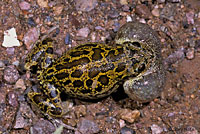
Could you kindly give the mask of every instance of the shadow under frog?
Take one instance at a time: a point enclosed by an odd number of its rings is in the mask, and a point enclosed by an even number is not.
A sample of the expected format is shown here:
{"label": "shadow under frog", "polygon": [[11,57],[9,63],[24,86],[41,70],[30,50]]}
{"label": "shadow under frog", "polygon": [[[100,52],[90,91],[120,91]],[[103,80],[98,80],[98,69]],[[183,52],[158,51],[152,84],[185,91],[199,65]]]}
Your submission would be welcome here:
{"label": "shadow under frog", "polygon": [[95,100],[105,97],[116,91],[120,85],[123,85],[124,91],[132,100],[144,103],[144,102],[148,102],[159,96],[163,88],[165,77],[165,73],[162,62],[161,51],[161,45],[157,35],[148,25],[136,22],[129,22],[122,26],[117,33],[113,44],[88,43],[76,46],[57,59],[53,59],[53,40],[47,38],[38,42],[27,56],[26,61],[25,68],[31,71],[36,70],[41,92],[31,91],[28,93],[28,97],[34,105],[36,105],[42,112],[51,116],[52,117],[62,117],[68,111],[62,105],[61,94],[63,92],[71,97],[78,98],[78,99]]}

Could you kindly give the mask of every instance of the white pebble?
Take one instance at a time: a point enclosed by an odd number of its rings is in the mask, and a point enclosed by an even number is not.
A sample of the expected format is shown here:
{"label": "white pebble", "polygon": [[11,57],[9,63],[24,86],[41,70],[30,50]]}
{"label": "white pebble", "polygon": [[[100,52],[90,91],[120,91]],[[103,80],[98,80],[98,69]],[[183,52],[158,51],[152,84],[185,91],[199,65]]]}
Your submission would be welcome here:
{"label": "white pebble", "polygon": [[12,28],[4,32],[4,40],[2,46],[7,47],[9,47],[20,46],[20,42],[18,41],[15,28]]}

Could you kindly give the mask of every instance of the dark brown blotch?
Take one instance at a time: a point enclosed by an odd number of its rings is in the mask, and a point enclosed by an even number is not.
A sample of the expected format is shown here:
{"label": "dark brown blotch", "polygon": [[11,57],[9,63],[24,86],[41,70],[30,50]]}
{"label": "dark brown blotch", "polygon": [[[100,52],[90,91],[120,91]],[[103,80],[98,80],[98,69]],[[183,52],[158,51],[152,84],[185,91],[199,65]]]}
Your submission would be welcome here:
{"label": "dark brown blotch", "polygon": [[41,95],[34,95],[33,98],[32,98],[35,103],[38,104],[42,102],[47,99],[47,98]]}
{"label": "dark brown blotch", "polygon": [[119,63],[118,66],[115,71],[117,72],[121,72],[125,70],[126,68],[126,63],[122,62],[124,63]]}
{"label": "dark brown blotch", "polygon": [[100,72],[99,68],[95,67],[94,67],[90,69],[89,69],[88,73],[89,71],[89,77],[92,78],[96,77]]}
{"label": "dark brown blotch", "polygon": [[79,69],[75,70],[73,73],[72,71],[71,77],[81,78],[80,77],[82,76],[83,72],[80,70]]}
{"label": "dark brown blotch", "polygon": [[74,87],[83,87],[84,85],[84,83],[83,82],[79,80],[75,80],[73,83]]}
{"label": "dark brown blotch", "polygon": [[[117,49],[116,50],[111,50],[111,51],[109,51],[109,53],[107,54],[106,58],[109,61],[113,62],[113,61],[116,61],[119,60],[120,58],[124,57],[125,54],[123,53],[123,50],[121,50],[121,48],[119,48],[119,51]],[[117,52],[118,52],[118,53]],[[117,53],[117,54],[116,53]]]}
{"label": "dark brown blotch", "polygon": [[56,78],[60,80],[65,78],[69,77],[69,74],[65,72],[61,72],[63,73],[59,73],[55,75]]}
{"label": "dark brown blotch", "polygon": [[87,87],[91,87],[93,82],[94,81],[90,79],[89,78],[86,82]]}
{"label": "dark brown blotch", "polygon": [[74,57],[78,57],[82,55],[86,55],[90,53],[89,51],[83,50],[81,51],[75,51],[70,53],[70,56]]}
{"label": "dark brown blotch", "polygon": [[77,60],[75,60],[69,63],[69,66],[74,67],[72,66],[84,65],[89,63],[90,62],[89,58],[85,57],[84,57],[82,58],[81,58]]}
{"label": "dark brown blotch", "polygon": [[56,70],[59,70],[57,71],[64,69],[69,69],[75,66],[88,64],[90,62],[89,58],[85,57],[81,58],[77,60],[71,61],[73,62],[68,62],[61,64],[56,65]]}
{"label": "dark brown blotch", "polygon": [[77,49],[87,47],[96,47],[98,45],[96,44],[83,44],[85,45],[80,45],[75,48]]}
{"label": "dark brown blotch", "polygon": [[107,75],[103,75],[99,77],[98,81],[101,82],[102,85],[108,85],[109,81],[109,77],[108,79]]}
{"label": "dark brown blotch", "polygon": [[68,80],[62,83],[65,85],[69,85],[68,84],[72,83],[71,80]]}
{"label": "dark brown blotch", "polygon": [[101,60],[103,58],[101,54],[101,53],[105,51],[99,48],[93,48],[93,52],[94,52],[92,56],[92,60],[97,61],[97,60]]}

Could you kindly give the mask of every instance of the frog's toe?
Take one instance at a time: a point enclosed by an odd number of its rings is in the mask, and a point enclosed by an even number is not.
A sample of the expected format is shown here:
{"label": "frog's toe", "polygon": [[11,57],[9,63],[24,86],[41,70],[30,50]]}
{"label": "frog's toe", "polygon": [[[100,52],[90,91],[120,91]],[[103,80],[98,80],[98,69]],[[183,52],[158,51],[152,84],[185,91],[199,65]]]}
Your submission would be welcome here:
{"label": "frog's toe", "polygon": [[124,85],[123,86],[126,94],[132,99],[136,101],[143,102],[148,102],[154,99],[159,96],[161,92],[163,89],[163,87],[165,79],[165,75],[163,71],[157,71],[156,73],[152,73],[145,76],[141,76],[141,78],[137,79],[139,78],[132,79],[125,81]]}
{"label": "frog's toe", "polygon": [[63,111],[61,107],[50,107],[52,108],[48,111],[49,115],[53,116],[60,117],[63,115]]}

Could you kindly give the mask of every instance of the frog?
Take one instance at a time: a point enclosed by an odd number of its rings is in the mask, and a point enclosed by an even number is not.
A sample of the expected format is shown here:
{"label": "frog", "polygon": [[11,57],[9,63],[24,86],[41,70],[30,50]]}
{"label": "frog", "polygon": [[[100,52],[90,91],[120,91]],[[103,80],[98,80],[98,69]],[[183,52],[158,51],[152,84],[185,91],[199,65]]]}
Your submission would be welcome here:
{"label": "frog", "polygon": [[25,69],[35,73],[39,82],[40,92],[32,91],[28,91],[28,97],[30,101],[44,113],[52,117],[61,117],[66,114],[66,108],[62,105],[61,94],[63,92],[69,96],[74,98],[92,100],[104,98],[117,91],[120,85],[123,85],[124,91],[133,101],[144,102],[150,101],[159,96],[163,89],[165,80],[165,71],[162,63],[161,50],[161,44],[157,34],[151,27],[146,24],[135,22],[128,22],[122,26],[116,34],[116,36],[113,42],[109,44],[97,43],[87,43],[78,45],[72,48],[58,58],[54,59],[54,55],[53,48],[54,40],[48,37],[36,43],[33,48],[26,57],[25,65]]}

